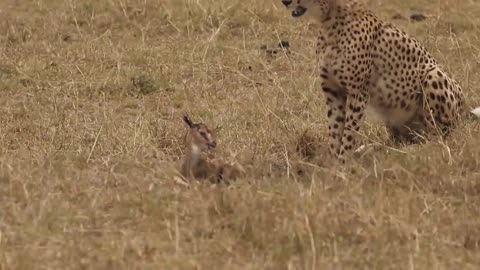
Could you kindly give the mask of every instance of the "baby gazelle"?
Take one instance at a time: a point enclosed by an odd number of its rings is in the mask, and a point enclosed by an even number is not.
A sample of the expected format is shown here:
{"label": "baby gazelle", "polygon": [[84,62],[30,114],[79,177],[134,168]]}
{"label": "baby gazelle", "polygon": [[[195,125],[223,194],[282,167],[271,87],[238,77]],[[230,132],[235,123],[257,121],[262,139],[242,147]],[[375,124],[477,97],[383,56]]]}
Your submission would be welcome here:
{"label": "baby gazelle", "polygon": [[223,180],[232,180],[239,176],[243,173],[243,169],[236,165],[232,165],[220,160],[215,157],[215,152],[217,144],[214,132],[208,128],[208,126],[203,123],[193,123],[189,116],[185,113],[183,119],[189,129],[185,139],[186,147],[185,157],[184,158],[181,167],[181,172],[184,177],[188,179],[192,178],[199,179],[208,179],[217,182]]}

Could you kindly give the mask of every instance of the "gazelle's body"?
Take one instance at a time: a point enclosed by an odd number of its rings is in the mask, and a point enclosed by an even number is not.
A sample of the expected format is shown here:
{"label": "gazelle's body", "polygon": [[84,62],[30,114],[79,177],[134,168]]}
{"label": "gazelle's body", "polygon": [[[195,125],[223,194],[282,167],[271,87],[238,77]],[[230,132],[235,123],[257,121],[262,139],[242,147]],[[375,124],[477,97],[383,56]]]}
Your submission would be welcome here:
{"label": "gazelle's body", "polygon": [[210,155],[201,151],[196,145],[188,145],[185,156],[182,163],[181,170],[182,175],[186,178],[192,178],[200,179],[209,178],[209,176],[213,176],[215,169],[214,165],[209,157]]}
{"label": "gazelle's body", "polygon": [[208,179],[216,182],[229,179],[234,179],[243,173],[243,169],[238,165],[233,165],[225,162],[215,157],[215,150],[217,145],[214,131],[210,130],[204,123],[193,123],[188,115],[184,115],[183,119],[189,129],[185,139],[186,151],[181,166],[181,172],[184,177],[188,179]]}

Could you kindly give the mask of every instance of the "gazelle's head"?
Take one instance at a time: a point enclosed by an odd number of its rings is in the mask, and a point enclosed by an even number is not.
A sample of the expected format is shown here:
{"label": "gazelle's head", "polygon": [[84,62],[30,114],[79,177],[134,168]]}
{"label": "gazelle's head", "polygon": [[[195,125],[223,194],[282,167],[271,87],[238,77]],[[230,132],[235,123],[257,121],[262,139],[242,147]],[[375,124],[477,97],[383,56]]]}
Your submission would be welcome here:
{"label": "gazelle's head", "polygon": [[188,114],[184,114],[183,119],[189,129],[187,136],[186,142],[195,150],[200,152],[211,151],[215,149],[217,144],[214,132],[208,128],[208,126],[203,123],[193,123],[191,119]]}

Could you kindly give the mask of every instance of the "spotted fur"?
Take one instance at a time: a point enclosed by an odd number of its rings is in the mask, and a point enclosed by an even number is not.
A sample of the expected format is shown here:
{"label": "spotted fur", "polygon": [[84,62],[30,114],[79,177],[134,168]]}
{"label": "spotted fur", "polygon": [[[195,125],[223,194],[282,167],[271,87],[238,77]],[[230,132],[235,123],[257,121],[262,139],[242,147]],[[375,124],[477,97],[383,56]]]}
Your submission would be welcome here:
{"label": "spotted fur", "polygon": [[321,85],[328,108],[329,152],[344,163],[346,154],[352,152],[358,143],[358,133],[365,117],[365,110],[369,107],[381,117],[394,141],[403,143],[416,142],[422,137],[432,135],[446,136],[457,124],[465,109],[464,95],[459,84],[446,73],[427,50],[416,40],[395,26],[380,19],[362,5],[352,0],[281,0],[292,12],[293,17],[311,16],[320,22],[321,27],[317,45],[317,53],[322,81]]}

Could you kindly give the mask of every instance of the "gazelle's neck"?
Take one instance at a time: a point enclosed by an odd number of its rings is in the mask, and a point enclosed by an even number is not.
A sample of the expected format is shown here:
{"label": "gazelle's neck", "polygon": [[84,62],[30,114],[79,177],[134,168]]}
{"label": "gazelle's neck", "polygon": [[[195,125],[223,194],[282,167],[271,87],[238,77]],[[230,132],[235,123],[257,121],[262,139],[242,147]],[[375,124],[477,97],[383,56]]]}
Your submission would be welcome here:
{"label": "gazelle's neck", "polygon": [[198,146],[192,142],[190,145],[189,149],[190,151],[189,156],[190,154],[191,165],[194,166],[199,162],[202,152]]}

